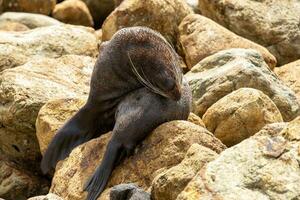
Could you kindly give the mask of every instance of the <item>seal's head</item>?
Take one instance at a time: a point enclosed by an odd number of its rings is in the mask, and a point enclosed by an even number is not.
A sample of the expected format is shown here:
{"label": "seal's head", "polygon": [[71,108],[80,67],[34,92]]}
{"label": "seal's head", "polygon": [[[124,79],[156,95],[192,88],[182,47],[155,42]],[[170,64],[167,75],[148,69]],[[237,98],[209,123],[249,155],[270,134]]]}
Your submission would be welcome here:
{"label": "seal's head", "polygon": [[142,27],[134,27],[132,28],[126,28],[131,30],[134,36],[127,39],[128,43],[126,51],[128,59],[128,63],[136,76],[141,83],[154,92],[165,97],[178,101],[181,96],[182,74],[180,67],[180,62],[179,57],[175,51],[168,42],[164,39],[162,35],[148,28]]}

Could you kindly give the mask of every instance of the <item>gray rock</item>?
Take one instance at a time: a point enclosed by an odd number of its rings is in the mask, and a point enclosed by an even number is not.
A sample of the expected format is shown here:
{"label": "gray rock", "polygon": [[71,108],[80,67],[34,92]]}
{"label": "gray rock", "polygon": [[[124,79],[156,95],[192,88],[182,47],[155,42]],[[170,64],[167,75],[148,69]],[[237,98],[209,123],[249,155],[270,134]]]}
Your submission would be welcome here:
{"label": "gray rock", "polygon": [[150,194],[141,189],[135,185],[131,183],[129,184],[122,184],[112,187],[110,194],[110,200],[150,200]]}
{"label": "gray rock", "polygon": [[58,25],[62,23],[53,18],[40,14],[27,13],[17,12],[6,12],[0,15],[0,22],[17,22],[22,24],[26,26],[31,29],[33,29],[39,27],[55,25]]}

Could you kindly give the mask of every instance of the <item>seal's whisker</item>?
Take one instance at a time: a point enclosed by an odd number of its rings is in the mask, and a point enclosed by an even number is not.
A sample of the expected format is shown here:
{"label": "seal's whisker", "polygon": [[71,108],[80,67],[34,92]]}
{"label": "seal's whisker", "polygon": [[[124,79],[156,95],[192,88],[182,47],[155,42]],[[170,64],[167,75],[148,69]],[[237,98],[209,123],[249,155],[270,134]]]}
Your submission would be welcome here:
{"label": "seal's whisker", "polygon": [[155,92],[165,97],[168,97],[167,94],[166,94],[157,87],[151,83],[152,82],[148,80],[146,75],[143,70],[143,68],[141,68],[142,73],[144,77],[146,80],[146,81],[151,89]]}
{"label": "seal's whisker", "polygon": [[147,78],[147,77],[141,67],[141,70],[144,77],[142,77],[136,68],[128,52],[128,56],[130,63],[130,67],[131,65],[132,70],[137,77],[144,86],[147,87],[156,93],[161,95],[165,97],[169,97],[167,95],[152,84]]}
{"label": "seal's whisker", "polygon": [[138,80],[140,80],[143,85],[147,87],[148,86],[147,83],[139,73],[136,68],[132,61],[131,57],[130,56],[128,52],[128,56],[130,63],[131,68],[135,75],[137,76]]}

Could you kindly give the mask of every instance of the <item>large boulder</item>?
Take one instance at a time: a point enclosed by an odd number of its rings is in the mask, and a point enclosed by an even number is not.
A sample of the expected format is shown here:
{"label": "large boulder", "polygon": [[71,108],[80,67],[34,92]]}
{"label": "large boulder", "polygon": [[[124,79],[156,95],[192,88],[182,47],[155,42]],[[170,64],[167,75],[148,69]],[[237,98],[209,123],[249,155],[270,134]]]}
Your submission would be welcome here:
{"label": "large boulder", "polygon": [[1,24],[10,23],[18,23],[22,24],[30,29],[34,29],[34,28],[46,26],[57,25],[62,24],[57,20],[52,18],[41,14],[26,13],[18,12],[6,12],[0,15],[0,22]]}
{"label": "large boulder", "polygon": [[298,102],[300,102],[300,64],[300,60],[296,60],[298,61],[293,62],[277,68],[275,68],[275,72],[279,78],[280,79],[295,92],[298,99]]}
{"label": "large boulder", "polygon": [[68,25],[55,25],[53,26],[48,26],[34,29],[29,31],[21,32],[0,32],[0,71],[22,65],[38,56],[57,58],[61,56],[70,54],[91,56],[94,57],[98,54],[97,39],[93,29],[78,26]]}
{"label": "large boulder", "polygon": [[185,76],[188,80],[193,92],[193,112],[201,117],[205,113],[208,108],[220,99],[233,91],[243,87],[248,87],[260,90],[270,97],[280,111],[282,116],[285,121],[290,121],[300,114],[300,106],[293,91],[282,83],[278,78],[269,68],[264,61],[263,57],[256,50],[244,49],[229,49],[217,53],[202,60],[189,71]]}
{"label": "large boulder", "polygon": [[92,17],[88,8],[84,2],[80,0],[66,0],[56,5],[52,13],[52,16],[56,19],[65,23],[77,25],[89,26],[93,26],[94,24]]}
{"label": "large boulder", "polygon": [[[118,166],[114,170],[111,176],[107,187],[109,187],[123,183],[134,183],[146,190],[150,186],[153,179],[157,175],[170,168],[180,163],[183,159],[187,151],[193,143],[197,143],[210,149],[218,153],[225,149],[225,146],[207,130],[190,122],[184,121],[172,121],[161,125],[152,132],[138,147],[134,155],[126,159]],[[74,149],[68,158],[58,164],[52,181],[51,192],[57,194],[66,200],[70,199],[75,200],[84,199],[86,195],[82,190],[83,186],[87,180],[93,173],[101,161],[106,145],[112,134],[106,134],[98,138],[94,139]]]}
{"label": "large boulder", "polygon": [[190,69],[200,61],[206,57],[211,55],[221,50],[233,48],[237,48],[254,49],[261,53],[265,61],[272,70],[276,65],[276,60],[274,56],[265,48],[261,46],[239,36],[230,31],[213,21],[203,16],[196,14],[190,14],[183,19],[179,27],[179,37],[178,39],[185,57],[185,60],[189,68]]}
{"label": "large boulder", "polygon": [[55,134],[58,129],[72,116],[86,103],[86,99],[82,98],[62,98],[48,101],[39,111],[36,122],[36,133],[39,143],[40,150],[43,155]]}
{"label": "large boulder", "polygon": [[3,2],[3,10],[6,11],[14,11],[23,12],[34,13],[38,13],[46,15],[50,15],[56,3],[56,0],[2,0]]}
{"label": "large boulder", "polygon": [[0,148],[7,154],[13,158],[19,160],[23,160],[22,164],[28,164],[37,160],[40,156],[40,152],[38,143],[35,132],[35,122],[40,109],[49,99],[61,98],[76,97],[88,94],[90,78],[94,64],[95,59],[87,56],[70,55],[66,55],[56,59],[40,57],[32,60],[21,66],[5,70],[0,73],[0,125]]}
{"label": "large boulder", "polygon": [[27,169],[22,168],[15,163],[6,158],[1,151],[0,160],[0,197],[7,199],[18,200],[24,200],[31,196],[46,193],[49,189],[49,181],[46,179],[38,176],[36,172],[35,173]]}
{"label": "large boulder", "polygon": [[218,154],[210,149],[205,147],[198,144],[194,144],[188,149],[187,153],[181,163],[156,176],[152,183],[151,196],[153,200],[171,200],[176,199],[177,196],[186,186],[196,174],[204,165],[216,158]]}
{"label": "large boulder", "polygon": [[107,18],[104,23],[102,27],[103,35],[102,39],[105,41],[110,39],[113,35],[116,32],[120,29],[125,27],[138,26],[146,26],[155,30],[161,33],[171,44],[176,44],[176,39],[178,30],[178,26],[184,17],[192,12],[191,8],[188,6],[184,0],[149,0],[145,1],[135,0],[124,0],[121,5],[114,10]]}
{"label": "large boulder", "polygon": [[210,18],[231,30],[237,34],[256,42],[268,48],[271,53],[276,57],[280,65],[296,60],[300,58],[300,33],[299,29],[300,17],[300,2],[297,0],[283,0],[279,1],[265,0],[225,0],[199,0],[199,8],[202,14]]}
{"label": "large boulder", "polygon": [[219,100],[209,108],[203,116],[203,120],[205,124],[207,129],[210,131],[218,138],[227,146],[232,146],[253,135],[259,131],[263,127],[267,124],[278,122],[282,122],[283,120],[279,110],[271,99],[266,95],[262,92],[258,90],[250,88],[241,88],[227,95]]}
{"label": "large boulder", "polygon": [[199,172],[178,197],[177,200],[188,200],[209,199],[214,200],[221,199],[225,200],[240,199],[257,199],[261,200],[278,199],[299,199],[300,193],[300,169],[299,165],[300,161],[300,116],[287,125],[283,124],[276,124],[272,127],[264,129],[255,135],[232,147],[227,149],[221,153],[219,157],[209,163],[203,168]]}

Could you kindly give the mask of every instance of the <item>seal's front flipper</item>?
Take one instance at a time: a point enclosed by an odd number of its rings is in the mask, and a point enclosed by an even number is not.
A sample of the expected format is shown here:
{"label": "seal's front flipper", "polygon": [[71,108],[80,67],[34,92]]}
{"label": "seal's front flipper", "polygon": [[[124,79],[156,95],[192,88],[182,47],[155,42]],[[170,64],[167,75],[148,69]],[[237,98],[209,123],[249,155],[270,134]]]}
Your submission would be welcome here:
{"label": "seal's front flipper", "polygon": [[47,149],[43,157],[41,164],[41,168],[44,174],[50,170],[55,167],[58,161],[63,159],[67,157],[72,150],[72,149],[81,144],[97,136],[95,133],[96,132],[95,127],[95,120],[90,117],[96,115],[91,115],[87,109],[84,107],[78,111],[61,129],[59,129],[57,133],[52,140]]}
{"label": "seal's front flipper", "polygon": [[102,161],[101,165],[98,167],[96,171],[90,178],[86,183],[84,187],[84,190],[88,192],[87,200],[96,200],[105,188],[105,187],[114,168],[116,162],[121,154],[122,148],[121,144],[119,144],[111,140],[108,145],[103,158]]}

